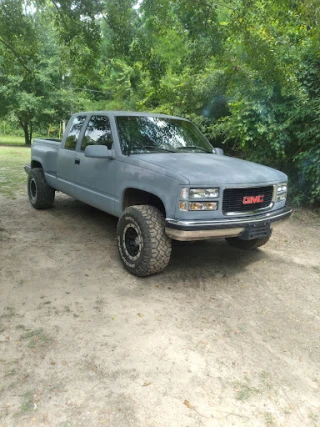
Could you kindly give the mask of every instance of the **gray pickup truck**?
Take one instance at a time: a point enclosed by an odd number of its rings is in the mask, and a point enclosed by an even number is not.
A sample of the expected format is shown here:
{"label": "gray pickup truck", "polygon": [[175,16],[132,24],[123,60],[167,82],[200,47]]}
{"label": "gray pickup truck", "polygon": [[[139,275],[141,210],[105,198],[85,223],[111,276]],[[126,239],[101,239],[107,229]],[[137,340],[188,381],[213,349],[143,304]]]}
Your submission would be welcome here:
{"label": "gray pickup truck", "polygon": [[287,185],[287,176],[282,172],[257,164],[223,155],[223,150],[213,147],[200,131],[189,120],[167,115],[130,112],[97,111],[72,114],[61,141],[54,139],[34,139],[31,152],[31,165],[24,166],[28,176],[28,194],[31,205],[37,209],[52,208],[57,190],[119,218],[117,229],[119,255],[127,270],[137,276],[145,276],[160,272],[166,267],[170,260],[172,239],[183,241],[217,238],[225,238],[229,244],[241,249],[253,249],[263,245],[270,239],[273,224],[289,217],[292,210],[286,207]]}

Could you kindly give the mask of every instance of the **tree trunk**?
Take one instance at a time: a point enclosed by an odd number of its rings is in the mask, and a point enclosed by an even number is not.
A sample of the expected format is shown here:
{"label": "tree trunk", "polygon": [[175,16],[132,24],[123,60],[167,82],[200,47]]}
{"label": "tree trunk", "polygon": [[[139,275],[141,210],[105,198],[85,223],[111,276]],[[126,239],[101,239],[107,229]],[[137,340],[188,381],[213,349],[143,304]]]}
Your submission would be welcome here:
{"label": "tree trunk", "polygon": [[29,131],[30,145],[31,145],[33,133],[33,125],[31,120],[30,122],[30,133]]}
{"label": "tree trunk", "polygon": [[24,132],[25,141],[25,145],[29,146],[30,144],[31,146],[32,132],[32,123],[30,119],[26,118],[19,118],[19,123]]}
{"label": "tree trunk", "polygon": [[25,145],[31,145],[31,143],[29,133],[28,124],[25,124],[23,127],[24,134],[25,138]]}

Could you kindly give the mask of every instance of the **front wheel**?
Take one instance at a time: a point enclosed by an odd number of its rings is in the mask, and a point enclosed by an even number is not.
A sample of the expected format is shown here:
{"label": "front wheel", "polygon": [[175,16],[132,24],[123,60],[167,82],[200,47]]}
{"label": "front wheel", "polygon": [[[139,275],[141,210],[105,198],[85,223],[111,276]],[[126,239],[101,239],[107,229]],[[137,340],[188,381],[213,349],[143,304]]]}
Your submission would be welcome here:
{"label": "front wheel", "polygon": [[55,194],[55,190],[47,184],[42,168],[34,168],[30,170],[28,177],[28,192],[29,200],[32,206],[37,209],[45,209],[50,208],[53,206]]}
{"label": "front wheel", "polygon": [[152,206],[146,205],[136,205],[128,208],[124,211],[118,222],[117,228],[118,248],[121,259],[124,265],[129,272],[139,277],[151,275],[162,271],[169,263],[171,252],[171,240],[165,233],[165,226],[164,217],[158,209]]}
{"label": "front wheel", "polygon": [[230,246],[235,247],[239,249],[246,250],[250,250],[255,249],[265,244],[269,241],[270,236],[265,236],[267,237],[263,237],[250,240],[242,240],[236,237],[230,238],[226,238],[226,239]]}

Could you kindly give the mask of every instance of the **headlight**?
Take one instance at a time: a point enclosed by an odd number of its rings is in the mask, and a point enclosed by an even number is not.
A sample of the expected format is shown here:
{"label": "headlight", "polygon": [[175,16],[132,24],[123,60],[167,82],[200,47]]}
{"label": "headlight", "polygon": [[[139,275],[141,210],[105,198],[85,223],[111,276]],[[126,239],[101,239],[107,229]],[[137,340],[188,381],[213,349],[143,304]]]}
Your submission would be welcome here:
{"label": "headlight", "polygon": [[187,211],[188,209],[188,202],[186,201],[180,201],[179,205],[179,209],[182,211]]}
{"label": "headlight", "polygon": [[218,198],[219,194],[219,189],[217,188],[209,188],[201,189],[191,188],[189,191],[189,195],[190,199],[197,199],[214,198]]}
{"label": "headlight", "polygon": [[218,203],[216,202],[190,202],[189,205],[189,210],[192,211],[206,211],[217,210],[218,206]]}
{"label": "headlight", "polygon": [[189,188],[181,188],[180,194],[180,198],[183,199],[188,199],[189,195]]}
{"label": "headlight", "polygon": [[287,191],[287,183],[282,183],[278,185],[277,192],[279,194],[288,192]]}
{"label": "headlight", "polygon": [[286,193],[282,194],[281,194],[277,196],[277,202],[282,202],[280,201],[286,200]]}
{"label": "headlight", "polygon": [[285,201],[286,200],[287,192],[287,183],[279,183],[277,187],[277,202]]}
{"label": "headlight", "polygon": [[214,211],[218,209],[218,201],[206,201],[206,199],[218,199],[219,195],[219,188],[189,188],[185,187],[180,189],[180,193],[179,210],[184,211]]}

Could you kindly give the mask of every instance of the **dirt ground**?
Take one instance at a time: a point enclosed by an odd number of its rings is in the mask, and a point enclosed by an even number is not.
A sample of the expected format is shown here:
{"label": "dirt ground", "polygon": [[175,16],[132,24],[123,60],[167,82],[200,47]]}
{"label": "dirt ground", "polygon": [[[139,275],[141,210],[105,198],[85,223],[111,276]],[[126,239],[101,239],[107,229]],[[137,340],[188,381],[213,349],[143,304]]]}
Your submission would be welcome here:
{"label": "dirt ground", "polygon": [[268,245],[255,252],[243,252],[229,247],[224,240],[175,245],[169,266],[162,274],[142,279],[134,277],[125,271],[118,256],[116,244],[116,219],[61,194],[57,195],[54,209],[36,212],[29,204],[25,195],[20,192],[15,200],[0,196],[0,426],[122,427],[320,426],[320,217],[309,211],[297,211],[290,220],[278,227]]}

